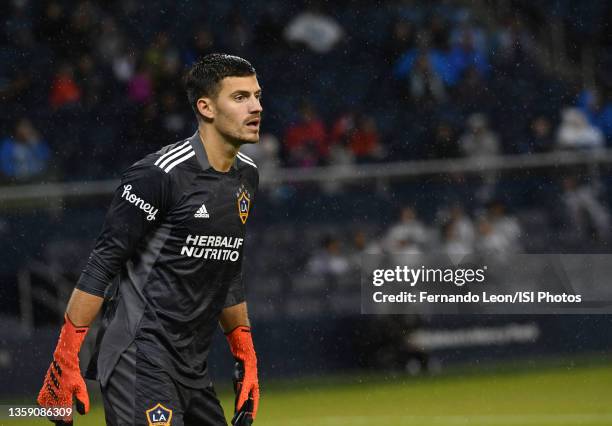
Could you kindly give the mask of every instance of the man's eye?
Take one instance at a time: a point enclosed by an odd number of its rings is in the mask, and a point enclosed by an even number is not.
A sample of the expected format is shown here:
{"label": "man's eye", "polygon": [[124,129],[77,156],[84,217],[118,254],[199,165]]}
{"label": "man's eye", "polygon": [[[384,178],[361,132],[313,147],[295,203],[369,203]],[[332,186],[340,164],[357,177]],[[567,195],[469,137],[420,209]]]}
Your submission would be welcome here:
{"label": "man's eye", "polygon": [[235,95],[235,100],[238,101],[242,101],[244,98],[245,97],[241,95],[237,95],[236,97]]}

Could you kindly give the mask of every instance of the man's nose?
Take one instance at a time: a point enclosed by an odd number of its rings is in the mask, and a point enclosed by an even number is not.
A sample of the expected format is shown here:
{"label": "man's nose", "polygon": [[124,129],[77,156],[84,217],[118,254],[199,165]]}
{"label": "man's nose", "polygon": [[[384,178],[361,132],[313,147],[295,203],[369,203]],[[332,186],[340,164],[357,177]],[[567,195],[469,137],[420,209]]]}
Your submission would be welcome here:
{"label": "man's nose", "polygon": [[250,104],[249,112],[252,113],[258,113],[263,111],[263,108],[261,104],[260,99],[253,97],[253,99],[251,103]]}

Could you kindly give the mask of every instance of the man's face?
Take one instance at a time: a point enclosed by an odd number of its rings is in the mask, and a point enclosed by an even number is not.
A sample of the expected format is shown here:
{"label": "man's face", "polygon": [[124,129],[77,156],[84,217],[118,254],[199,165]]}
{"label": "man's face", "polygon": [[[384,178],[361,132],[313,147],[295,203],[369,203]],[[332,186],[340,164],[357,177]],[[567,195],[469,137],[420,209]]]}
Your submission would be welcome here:
{"label": "man's face", "polygon": [[255,75],[244,77],[226,77],[220,83],[220,89],[216,99],[212,100],[214,111],[213,124],[218,131],[229,139],[241,143],[257,143],[259,139],[259,133],[262,109],[260,100],[261,90]]}

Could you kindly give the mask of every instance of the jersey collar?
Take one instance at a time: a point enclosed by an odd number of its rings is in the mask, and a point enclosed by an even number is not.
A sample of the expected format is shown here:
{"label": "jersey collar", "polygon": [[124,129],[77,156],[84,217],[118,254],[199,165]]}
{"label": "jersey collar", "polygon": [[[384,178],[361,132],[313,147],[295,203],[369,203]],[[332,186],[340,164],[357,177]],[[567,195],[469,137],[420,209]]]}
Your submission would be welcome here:
{"label": "jersey collar", "polygon": [[[212,167],[209,162],[207,156],[205,149],[200,137],[199,131],[197,131],[188,139],[195,153],[197,160],[204,171]],[[237,170],[238,168],[236,159],[235,158],[231,168]]]}

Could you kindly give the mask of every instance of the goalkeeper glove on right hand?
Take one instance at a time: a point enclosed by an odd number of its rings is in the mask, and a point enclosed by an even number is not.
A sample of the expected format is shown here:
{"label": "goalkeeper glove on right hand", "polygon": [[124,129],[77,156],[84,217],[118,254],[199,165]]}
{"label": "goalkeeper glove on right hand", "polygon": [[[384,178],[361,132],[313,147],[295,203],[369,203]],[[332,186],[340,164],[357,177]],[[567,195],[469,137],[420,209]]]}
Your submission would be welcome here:
{"label": "goalkeeper glove on right hand", "polygon": [[234,383],[236,399],[235,406],[235,413],[232,423],[235,426],[249,426],[256,417],[259,399],[259,387],[258,380],[257,359],[252,339],[250,327],[244,326],[238,326],[226,335],[232,354],[236,361],[236,371],[234,377]]}
{"label": "goalkeeper glove on right hand", "polygon": [[[76,327],[65,314],[65,319],[51,364],[46,374],[43,385],[39,393],[37,400],[40,405],[45,408],[62,407],[72,407],[73,397],[75,395],[77,411],[81,414],[86,414],[89,410],[89,398],[86,385],[80,371],[78,353],[90,327]],[[72,424],[72,416],[53,421],[59,424]]]}

